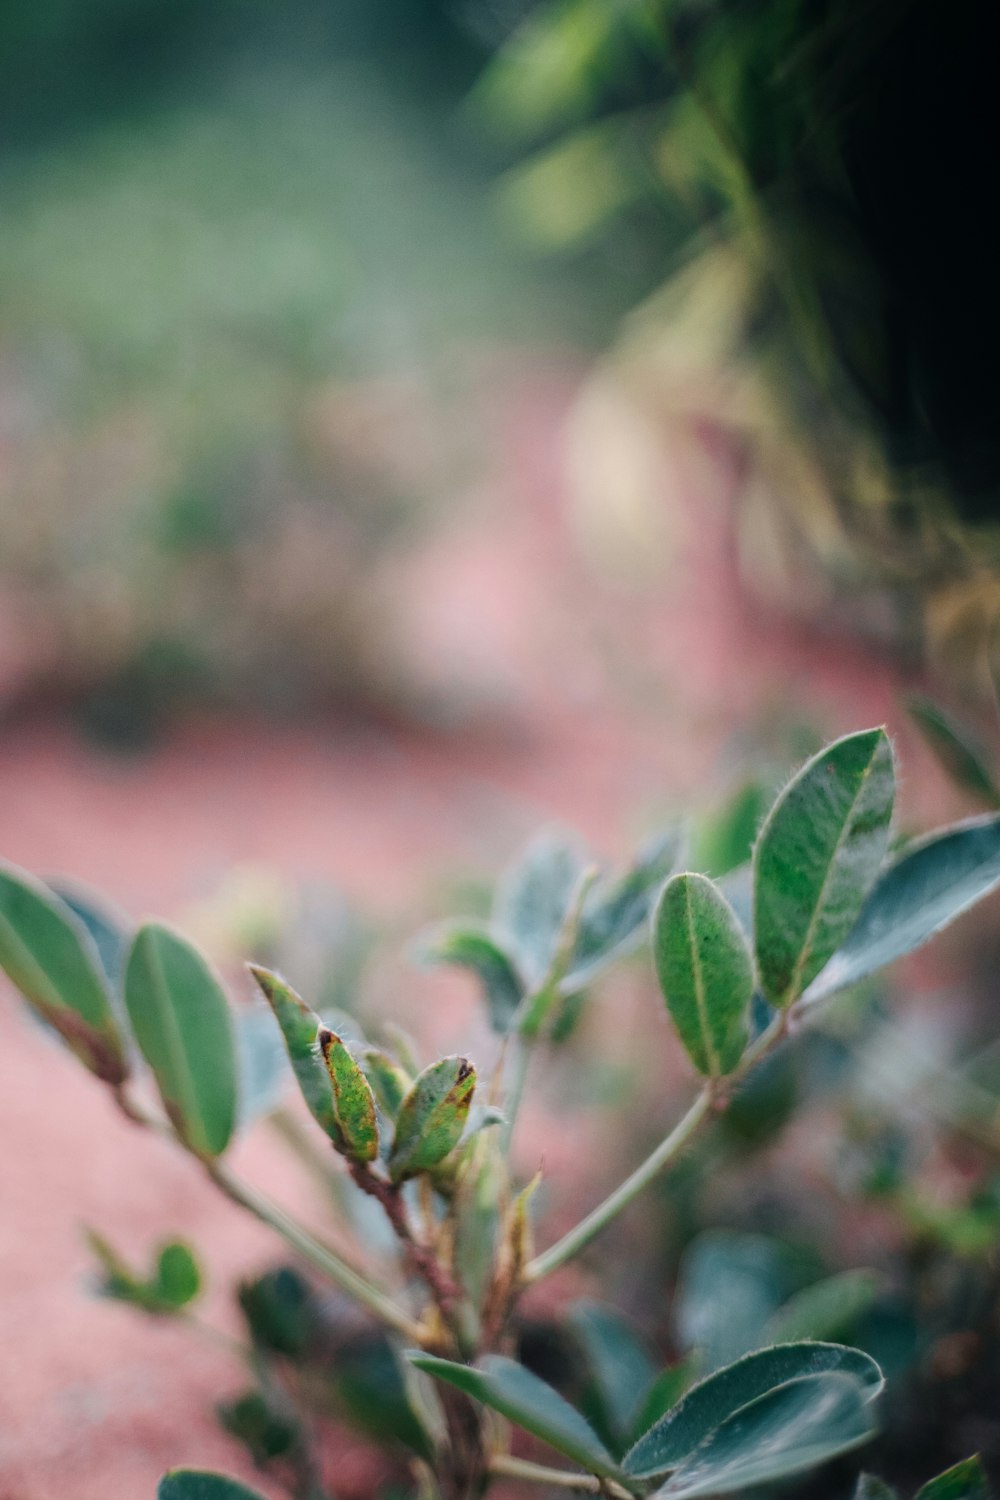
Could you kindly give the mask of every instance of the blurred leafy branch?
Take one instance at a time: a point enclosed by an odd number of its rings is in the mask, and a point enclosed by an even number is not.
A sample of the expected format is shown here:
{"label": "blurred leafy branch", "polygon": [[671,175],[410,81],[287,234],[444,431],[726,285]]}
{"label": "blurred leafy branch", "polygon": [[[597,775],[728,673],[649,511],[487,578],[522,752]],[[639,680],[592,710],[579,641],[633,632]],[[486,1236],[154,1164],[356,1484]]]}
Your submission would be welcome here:
{"label": "blurred leafy branch", "polygon": [[[837,739],[802,766],[765,812],[750,862],[720,881],[684,868],[684,840],[676,828],[654,842],[621,875],[597,870],[576,843],[550,833],[537,839],[500,885],[488,922],[455,922],[426,932],[417,950],[424,963],[459,965],[477,977],[495,1040],[493,1064],[484,1074],[465,1056],[443,1056],[423,1066],[403,1034],[369,1043],[349,1018],[318,1014],[274,971],[256,963],[248,971],[274,1017],[317,1142],[302,1149],[327,1177],[356,1240],[352,1251],[333,1246],[237,1173],[227,1157],[239,1119],[247,1120],[234,1012],[210,963],[185,936],[154,920],[124,931],[78,894],[72,904],[23,870],[0,868],[0,963],[31,1008],[93,1074],[131,1124],[174,1140],[227,1199],[270,1227],[319,1283],[339,1289],[358,1311],[340,1328],[300,1270],[284,1268],[240,1288],[253,1385],[219,1415],[260,1464],[279,1471],[298,1500],[326,1496],[316,1422],[333,1407],[394,1453],[409,1452],[410,1494],[449,1500],[481,1494],[493,1479],[663,1500],[731,1493],[805,1472],[870,1440],[883,1370],[868,1352],[828,1340],[872,1301],[874,1283],[865,1271],[831,1277],[764,1311],[764,1328],[733,1346],[733,1318],[700,1325],[694,1356],[660,1369],[614,1308],[576,1302],[565,1316],[594,1382],[583,1413],[518,1355],[519,1306],[529,1290],[574,1259],[669,1168],[682,1174],[687,1147],[739,1104],[744,1088],[772,1062],[799,1049],[828,1001],[913,950],[1000,883],[1000,816],[971,819],[889,852],[895,781],[892,747],[881,728]],[[566,1012],[598,976],[643,943],[648,927],[662,998],[699,1089],[642,1162],[581,1220],[536,1249],[536,1180],[518,1182],[510,1153],[523,1095],[545,1092]],[[191,1320],[202,1277],[191,1249],[180,1241],[161,1247],[151,1274],[137,1274],[99,1233],[89,1232],[107,1294],[154,1316]],[[721,1245],[701,1259],[702,1307],[730,1308],[738,1260]],[[236,1482],[181,1470],[163,1480],[161,1500],[247,1494]],[[571,1467],[554,1467],[511,1449],[512,1427],[557,1452]],[[982,1494],[982,1471],[973,1463],[937,1484],[958,1497]],[[261,1042],[274,1066],[274,1034]]]}

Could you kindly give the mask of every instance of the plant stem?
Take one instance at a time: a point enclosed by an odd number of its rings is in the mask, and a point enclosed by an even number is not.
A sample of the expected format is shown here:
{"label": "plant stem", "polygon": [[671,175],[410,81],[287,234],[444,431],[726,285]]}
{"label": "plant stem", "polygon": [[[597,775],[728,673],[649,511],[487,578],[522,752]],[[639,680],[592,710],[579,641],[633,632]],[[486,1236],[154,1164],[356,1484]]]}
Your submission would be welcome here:
{"label": "plant stem", "polygon": [[596,1208],[550,1248],[529,1262],[523,1273],[522,1284],[529,1284],[556,1270],[583,1248],[659,1174],[685,1146],[711,1114],[713,1106],[720,1098],[720,1087],[729,1088],[743,1077],[787,1031],[788,1012],[781,1012],[747,1049],[737,1068],[727,1078],[707,1083],[686,1113],[674,1128],[643,1162]]}
{"label": "plant stem", "polygon": [[713,1090],[705,1087],[678,1124],[644,1161],[606,1199],[549,1249],[533,1259],[525,1268],[522,1279],[524,1283],[534,1282],[556,1270],[583,1248],[648,1185],[685,1145],[698,1129],[709,1112],[713,1101]]}
{"label": "plant stem", "polygon": [[517,1119],[524,1093],[533,1053],[533,1039],[519,1036],[514,1039],[510,1084],[505,1096],[503,1105],[504,1121],[501,1127],[501,1141],[504,1154],[509,1155]]}
{"label": "plant stem", "polygon": [[634,1500],[632,1492],[612,1480],[604,1479],[594,1475],[561,1470],[520,1459],[511,1455],[500,1454],[493,1457],[489,1465],[489,1472],[498,1477],[505,1477],[580,1492],[612,1496],[616,1500]]}
{"label": "plant stem", "polygon": [[270,1227],[310,1263],[387,1325],[394,1328],[411,1342],[420,1343],[424,1337],[420,1326],[385,1293],[364,1278],[342,1258],[319,1241],[307,1230],[257,1190],[234,1175],[219,1161],[205,1161],[204,1166],[210,1178],[230,1200],[248,1211]]}

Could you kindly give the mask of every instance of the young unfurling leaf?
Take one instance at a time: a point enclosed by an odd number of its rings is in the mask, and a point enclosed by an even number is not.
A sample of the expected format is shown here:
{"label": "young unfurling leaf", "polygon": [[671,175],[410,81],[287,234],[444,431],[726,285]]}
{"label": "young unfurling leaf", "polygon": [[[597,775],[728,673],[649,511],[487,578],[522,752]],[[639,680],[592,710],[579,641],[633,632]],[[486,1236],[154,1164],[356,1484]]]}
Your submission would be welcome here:
{"label": "young unfurling leaf", "polygon": [[271,1007],[280,1028],[301,1093],[313,1117],[338,1148],[342,1140],[331,1081],[318,1049],[318,1036],[322,1024],[320,1019],[292,988],[272,972],[258,965],[250,964],[248,969]]}
{"label": "young unfurling leaf", "polygon": [[390,1176],[397,1183],[431,1169],[440,1163],[458,1143],[464,1129],[476,1083],[475,1070],[465,1058],[447,1057],[431,1065],[419,1074],[402,1103],[397,1117],[395,1137],[388,1164]]}
{"label": "young unfurling leaf", "polygon": [[378,1156],[379,1138],[372,1089],[360,1066],[339,1036],[324,1027],[320,1030],[318,1041],[332,1084],[338,1126],[341,1134],[341,1150],[355,1162],[371,1162]]}

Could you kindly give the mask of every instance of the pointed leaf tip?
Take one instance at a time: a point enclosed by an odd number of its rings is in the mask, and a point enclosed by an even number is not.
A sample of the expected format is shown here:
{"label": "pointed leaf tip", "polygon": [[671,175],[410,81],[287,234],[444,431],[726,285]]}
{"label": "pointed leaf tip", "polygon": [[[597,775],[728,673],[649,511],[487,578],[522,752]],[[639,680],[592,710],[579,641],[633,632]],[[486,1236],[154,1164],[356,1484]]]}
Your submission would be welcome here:
{"label": "pointed leaf tip", "polygon": [[786,1009],[801,995],[849,934],[874,883],[886,851],[894,797],[894,770],[891,746],[883,728],[845,736],[815,756],[793,778],[769,812],[754,851],[754,928],[759,976],[764,993],[773,1005]]}

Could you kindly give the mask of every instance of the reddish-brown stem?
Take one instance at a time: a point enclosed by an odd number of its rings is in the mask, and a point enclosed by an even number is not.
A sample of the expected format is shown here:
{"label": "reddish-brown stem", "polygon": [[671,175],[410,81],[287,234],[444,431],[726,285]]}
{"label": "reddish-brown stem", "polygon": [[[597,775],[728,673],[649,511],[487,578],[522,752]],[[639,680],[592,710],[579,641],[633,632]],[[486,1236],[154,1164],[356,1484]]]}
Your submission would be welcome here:
{"label": "reddish-brown stem", "polygon": [[438,1259],[433,1249],[413,1230],[400,1187],[374,1171],[365,1163],[350,1163],[351,1176],[360,1188],[380,1203],[404,1249],[413,1270],[425,1283],[445,1324],[451,1329],[455,1329],[461,1293],[449,1271]]}

